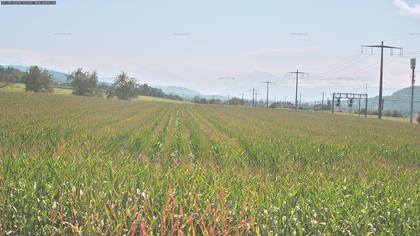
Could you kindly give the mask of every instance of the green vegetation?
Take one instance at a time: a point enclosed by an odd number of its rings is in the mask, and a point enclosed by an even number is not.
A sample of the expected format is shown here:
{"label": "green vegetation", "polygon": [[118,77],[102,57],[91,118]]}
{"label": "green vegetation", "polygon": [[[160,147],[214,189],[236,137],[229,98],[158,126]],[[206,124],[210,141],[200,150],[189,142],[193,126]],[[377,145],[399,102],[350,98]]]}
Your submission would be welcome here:
{"label": "green vegetation", "polygon": [[[404,116],[408,116],[410,112],[411,94],[411,87],[406,87],[408,88],[403,88],[399,90],[388,96],[383,96],[384,102],[384,111],[389,110],[396,110]],[[368,107],[373,108],[379,107],[378,106],[378,97],[373,97],[369,99],[369,103]],[[414,86],[414,101],[419,101],[420,99],[420,86]],[[414,111],[420,111],[420,103],[416,102],[414,102]]]}
{"label": "green vegetation", "polygon": [[18,83],[22,83],[25,81],[26,73],[22,72],[17,69],[9,67],[7,68],[0,66],[0,88],[8,86],[9,84]]}
{"label": "green vegetation", "polygon": [[36,66],[32,66],[29,70],[25,77],[25,89],[26,91],[35,92],[49,92],[49,93],[53,92],[53,81],[51,76],[47,71],[43,70]]}
{"label": "green vegetation", "polygon": [[125,72],[121,72],[115,79],[113,84],[111,88],[107,91],[107,97],[109,98],[116,97],[123,100],[128,100],[132,98],[137,98],[138,94],[136,92],[136,88],[139,86],[134,78],[130,78]]}
{"label": "green vegetation", "polygon": [[74,71],[69,75],[68,74],[67,80],[70,84],[73,89],[73,90],[72,94],[77,95],[87,96],[91,96],[96,95],[97,91],[98,81],[98,79],[96,71],[91,72],[85,71],[84,71],[80,68],[78,68],[78,69]]}
{"label": "green vegetation", "polygon": [[152,87],[146,84],[140,84],[142,85],[138,85],[136,89],[136,93],[141,96],[153,97],[165,99],[175,100],[179,101],[183,101],[183,98],[180,96],[169,93],[169,94],[164,93],[161,89],[155,88]]}
{"label": "green vegetation", "polygon": [[257,235],[284,234],[288,235],[341,234],[367,235],[371,234],[417,235],[420,231],[420,127],[398,122],[311,112],[274,109],[251,109],[229,106],[168,103],[134,102],[88,97],[6,92],[0,92],[0,232],[16,235],[70,233],[97,234],[173,234],[179,231],[199,235],[251,233]]}
{"label": "green vegetation", "polygon": [[[29,68],[28,72],[22,72],[15,68],[9,67],[5,68],[0,65],[0,88],[8,88],[14,90],[14,86],[17,82],[18,84],[23,83],[25,91],[38,92],[52,92],[54,83],[50,74],[45,70],[41,70],[38,66],[33,66]],[[19,87],[15,88],[19,90]]]}
{"label": "green vegetation", "polygon": [[[177,95],[164,93],[161,89],[154,88],[146,84],[138,84],[134,78],[130,78],[123,72],[119,74],[112,85],[103,82],[99,82],[96,71],[89,72],[79,68],[69,74],[65,74],[60,72],[42,69],[37,66],[28,67],[22,66],[8,66],[7,68],[0,65],[0,91],[19,91],[23,90],[35,92],[54,92],[53,89],[58,89],[55,94],[69,94],[68,88],[72,90],[70,93],[74,95],[103,97],[106,91],[109,98],[114,97],[126,100],[134,98],[140,95],[143,96],[161,98],[166,101],[167,99],[183,101],[183,98]],[[24,85],[22,90],[20,84]]]}
{"label": "green vegetation", "polygon": [[[184,101],[167,98],[164,98],[149,96],[138,96],[137,99],[139,101],[155,102],[174,103],[187,103]],[[20,83],[16,83],[14,84],[8,84],[8,85],[4,87],[0,87],[0,91],[7,92],[24,92],[25,90],[25,85]],[[72,95],[72,88],[64,86],[56,86],[58,87],[54,87],[54,91],[53,92],[54,94],[65,95]]]}

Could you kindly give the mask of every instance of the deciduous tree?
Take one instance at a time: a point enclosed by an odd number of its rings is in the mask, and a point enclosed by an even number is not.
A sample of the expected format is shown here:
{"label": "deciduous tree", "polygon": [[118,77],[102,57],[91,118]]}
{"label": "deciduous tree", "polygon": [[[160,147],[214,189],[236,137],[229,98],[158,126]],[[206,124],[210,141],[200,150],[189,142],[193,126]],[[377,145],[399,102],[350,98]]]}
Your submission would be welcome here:
{"label": "deciduous tree", "polygon": [[67,80],[71,85],[73,88],[73,94],[76,95],[91,96],[95,95],[97,91],[98,79],[96,71],[91,72],[85,71],[84,72],[82,68],[78,68],[78,69],[74,71],[69,75],[67,76]]}
{"label": "deciduous tree", "polygon": [[26,91],[39,92],[53,92],[53,82],[52,77],[47,71],[43,71],[37,66],[31,66],[25,80],[25,87]]}
{"label": "deciduous tree", "polygon": [[107,97],[112,97],[116,96],[120,99],[126,100],[137,97],[136,89],[138,85],[135,79],[128,76],[127,73],[123,72],[118,75],[113,84],[111,88],[107,92]]}

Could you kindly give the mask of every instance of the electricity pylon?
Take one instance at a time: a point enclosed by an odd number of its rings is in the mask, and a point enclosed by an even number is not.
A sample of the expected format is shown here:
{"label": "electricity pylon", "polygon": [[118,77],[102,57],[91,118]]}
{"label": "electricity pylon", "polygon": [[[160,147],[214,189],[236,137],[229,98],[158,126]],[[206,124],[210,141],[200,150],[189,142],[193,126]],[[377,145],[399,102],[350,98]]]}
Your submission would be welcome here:
{"label": "electricity pylon", "polygon": [[274,84],[274,82],[268,81],[268,80],[261,83],[265,83],[266,85],[266,106],[268,109],[268,105],[269,91],[269,86],[270,84]]}
{"label": "electricity pylon", "polygon": [[373,48],[380,48],[381,50],[380,72],[379,90],[379,94],[378,113],[378,118],[380,119],[382,118],[383,102],[382,96],[383,84],[383,63],[384,49],[391,49],[391,55],[393,54],[393,50],[395,49],[400,50],[400,54],[402,57],[403,51],[403,49],[398,47],[389,46],[385,46],[383,41],[382,40],[381,45],[366,45],[362,46],[362,53],[363,55],[363,50],[365,47],[370,48],[373,50]]}
{"label": "electricity pylon", "polygon": [[297,111],[298,107],[298,84],[299,76],[309,75],[309,74],[305,72],[301,72],[298,70],[295,72],[288,72],[288,74],[295,74],[296,76],[296,86],[295,91],[296,89],[295,94],[295,108]]}
{"label": "electricity pylon", "polygon": [[413,113],[414,95],[414,91],[415,77],[416,59],[414,58],[411,59],[412,78],[411,95],[410,113],[410,122],[412,125],[413,121]]}
{"label": "electricity pylon", "polygon": [[252,91],[252,106],[255,107],[255,103],[257,92],[258,91],[254,88],[248,91]]}

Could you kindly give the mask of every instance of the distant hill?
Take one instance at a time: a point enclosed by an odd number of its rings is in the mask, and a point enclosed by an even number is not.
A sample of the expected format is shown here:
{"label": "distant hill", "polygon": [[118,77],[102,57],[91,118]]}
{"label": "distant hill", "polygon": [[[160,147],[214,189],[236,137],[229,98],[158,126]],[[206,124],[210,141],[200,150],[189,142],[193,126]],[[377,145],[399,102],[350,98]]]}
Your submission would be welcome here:
{"label": "distant hill", "polygon": [[166,86],[154,85],[153,87],[160,89],[165,93],[168,94],[172,94],[180,96],[186,98],[192,98],[196,96],[203,96],[202,94],[197,91],[190,89],[182,87],[174,86]]}
{"label": "distant hill", "polygon": [[161,89],[164,93],[168,94],[172,94],[180,96],[186,99],[191,99],[197,96],[201,98],[212,99],[228,100],[226,96],[216,95],[206,95],[194,90],[182,87],[174,86],[166,86],[154,85],[153,87]]}
{"label": "distant hill", "polygon": [[[52,76],[53,80],[59,83],[65,83],[67,78],[67,74],[57,71],[44,68],[40,67],[43,69],[47,70]],[[23,72],[27,72],[29,70],[30,66],[14,65],[3,65],[3,67],[11,67],[19,70]]]}
{"label": "distant hill", "polygon": [[[404,115],[408,115],[410,111],[411,91],[411,87],[407,87],[397,91],[391,95],[389,96],[385,96],[383,97],[384,101],[384,110],[397,110],[401,111]],[[415,86],[414,89],[414,111],[416,112],[420,112],[420,86]],[[378,105],[378,96],[377,96],[373,98],[369,98],[369,106],[367,107],[377,109]]]}

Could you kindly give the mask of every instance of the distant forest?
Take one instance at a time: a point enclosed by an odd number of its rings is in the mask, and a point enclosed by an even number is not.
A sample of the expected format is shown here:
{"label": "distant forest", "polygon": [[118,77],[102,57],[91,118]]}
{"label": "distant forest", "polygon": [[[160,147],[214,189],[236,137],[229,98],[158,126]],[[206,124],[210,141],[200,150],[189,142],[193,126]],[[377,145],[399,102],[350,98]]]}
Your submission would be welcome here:
{"label": "distant forest", "polygon": [[2,66],[0,66],[0,87],[4,87],[11,83],[25,83],[26,73],[14,68],[8,67],[6,68]]}

